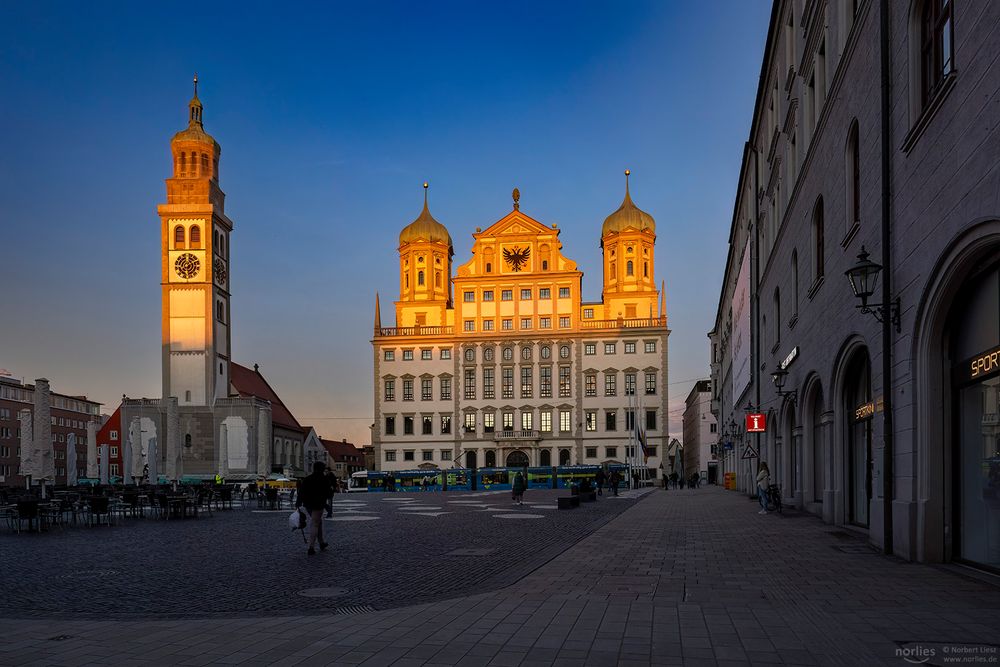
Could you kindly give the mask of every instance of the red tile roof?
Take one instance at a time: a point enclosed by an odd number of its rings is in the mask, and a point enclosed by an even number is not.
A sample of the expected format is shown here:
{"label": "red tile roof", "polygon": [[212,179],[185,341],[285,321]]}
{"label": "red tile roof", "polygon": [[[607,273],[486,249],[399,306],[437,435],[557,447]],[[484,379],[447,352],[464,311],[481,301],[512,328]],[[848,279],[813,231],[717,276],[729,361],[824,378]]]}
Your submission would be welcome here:
{"label": "red tile roof", "polygon": [[306,429],[303,428],[267,382],[257,368],[250,369],[232,362],[231,367],[231,386],[242,397],[252,396],[270,401],[272,412],[272,423],[281,427],[306,433]]}
{"label": "red tile roof", "polygon": [[353,444],[345,441],[335,441],[320,438],[320,442],[334,461],[343,462],[349,460],[344,457],[356,457],[355,461],[363,464],[364,458],[364,454],[362,450],[358,448]]}

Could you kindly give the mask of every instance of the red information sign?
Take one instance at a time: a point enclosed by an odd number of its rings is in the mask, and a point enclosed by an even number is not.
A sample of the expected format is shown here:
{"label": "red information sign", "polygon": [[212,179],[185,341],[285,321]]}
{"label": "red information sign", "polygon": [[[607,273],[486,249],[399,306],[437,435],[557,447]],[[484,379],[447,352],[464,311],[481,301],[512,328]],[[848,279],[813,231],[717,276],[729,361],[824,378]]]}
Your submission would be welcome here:
{"label": "red information sign", "polygon": [[754,433],[755,432],[765,432],[766,428],[766,415],[751,413],[746,415],[746,432]]}

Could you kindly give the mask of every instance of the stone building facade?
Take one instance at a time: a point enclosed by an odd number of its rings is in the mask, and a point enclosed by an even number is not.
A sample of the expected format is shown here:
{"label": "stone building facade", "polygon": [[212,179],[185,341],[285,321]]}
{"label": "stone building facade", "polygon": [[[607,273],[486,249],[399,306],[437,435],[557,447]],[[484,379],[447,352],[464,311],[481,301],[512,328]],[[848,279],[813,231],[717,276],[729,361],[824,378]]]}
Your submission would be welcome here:
{"label": "stone building facade", "polygon": [[686,477],[696,474],[705,481],[713,484],[718,482],[718,463],[716,455],[719,438],[716,419],[711,410],[711,380],[699,380],[694,384],[685,401],[685,409],[682,416],[683,436],[683,469]]}
{"label": "stone building facade", "polygon": [[581,299],[582,273],[562,252],[557,225],[545,225],[520,211],[518,190],[514,190],[514,209],[486,229],[476,228],[471,259],[452,272],[452,240],[446,228],[431,217],[425,196],[423,213],[400,233],[400,297],[395,306],[395,326],[383,326],[377,296],[373,346],[375,424],[373,430],[374,461],[380,469],[566,465],[624,462],[633,418],[647,434],[647,468],[655,471],[667,439],[668,334],[664,297],[654,277],[655,229],[654,219],[633,204],[627,188],[624,201],[602,226],[603,286],[601,302],[589,303]]}
{"label": "stone building facade", "polygon": [[[779,0],[774,3],[752,123],[736,193],[728,259],[711,343],[714,408],[729,444],[724,469],[737,473],[738,488],[750,492],[756,461],[739,458],[746,443],[758,446],[787,502],[823,517],[825,521],[867,532],[871,542],[903,558],[933,562],[957,560],[1000,568],[1000,456],[997,438],[1000,324],[1000,62],[996,58],[996,36],[1000,30],[1000,5],[991,2],[834,0]],[[863,250],[883,268],[870,302],[886,324],[863,311],[844,272],[860,265]],[[742,427],[748,410],[767,415],[767,432],[748,436]],[[771,380],[779,366],[786,373],[781,393]]]}

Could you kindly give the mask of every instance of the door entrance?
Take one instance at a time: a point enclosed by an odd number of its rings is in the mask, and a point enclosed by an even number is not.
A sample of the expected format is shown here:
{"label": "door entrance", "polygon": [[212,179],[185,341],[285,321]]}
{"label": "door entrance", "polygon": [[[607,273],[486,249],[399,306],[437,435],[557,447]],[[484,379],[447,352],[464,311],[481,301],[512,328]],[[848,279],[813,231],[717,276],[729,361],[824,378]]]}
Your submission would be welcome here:
{"label": "door entrance", "polygon": [[870,364],[866,350],[857,354],[848,366],[844,407],[847,439],[846,448],[848,511],[848,522],[867,528],[870,523],[870,507],[872,492],[872,422],[875,412],[875,407],[871,397],[870,380]]}
{"label": "door entrance", "polygon": [[519,450],[516,450],[507,455],[506,462],[506,467],[511,468],[527,468],[529,465],[529,460],[527,455],[523,452]]}

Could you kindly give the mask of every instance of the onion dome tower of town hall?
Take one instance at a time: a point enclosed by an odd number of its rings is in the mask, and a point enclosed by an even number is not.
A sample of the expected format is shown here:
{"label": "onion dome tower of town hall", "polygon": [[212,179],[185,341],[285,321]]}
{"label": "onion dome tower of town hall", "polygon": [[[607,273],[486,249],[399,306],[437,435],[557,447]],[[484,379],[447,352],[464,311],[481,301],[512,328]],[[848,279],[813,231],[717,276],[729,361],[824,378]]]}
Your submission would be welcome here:
{"label": "onion dome tower of town hall", "polygon": [[602,294],[606,315],[610,318],[622,317],[626,319],[663,316],[664,312],[657,314],[657,291],[654,278],[656,227],[653,217],[637,207],[630,196],[629,183],[630,170],[625,170],[626,190],[623,202],[618,209],[606,218],[603,224],[601,238],[604,277]]}
{"label": "onion dome tower of town hall", "polygon": [[399,237],[400,271],[400,299],[396,304],[396,310],[398,326],[446,326],[446,310],[451,307],[451,278],[452,258],[454,254],[452,240],[445,226],[436,220],[429,211],[427,193],[428,185],[424,182],[424,204],[420,215],[402,230]]}

